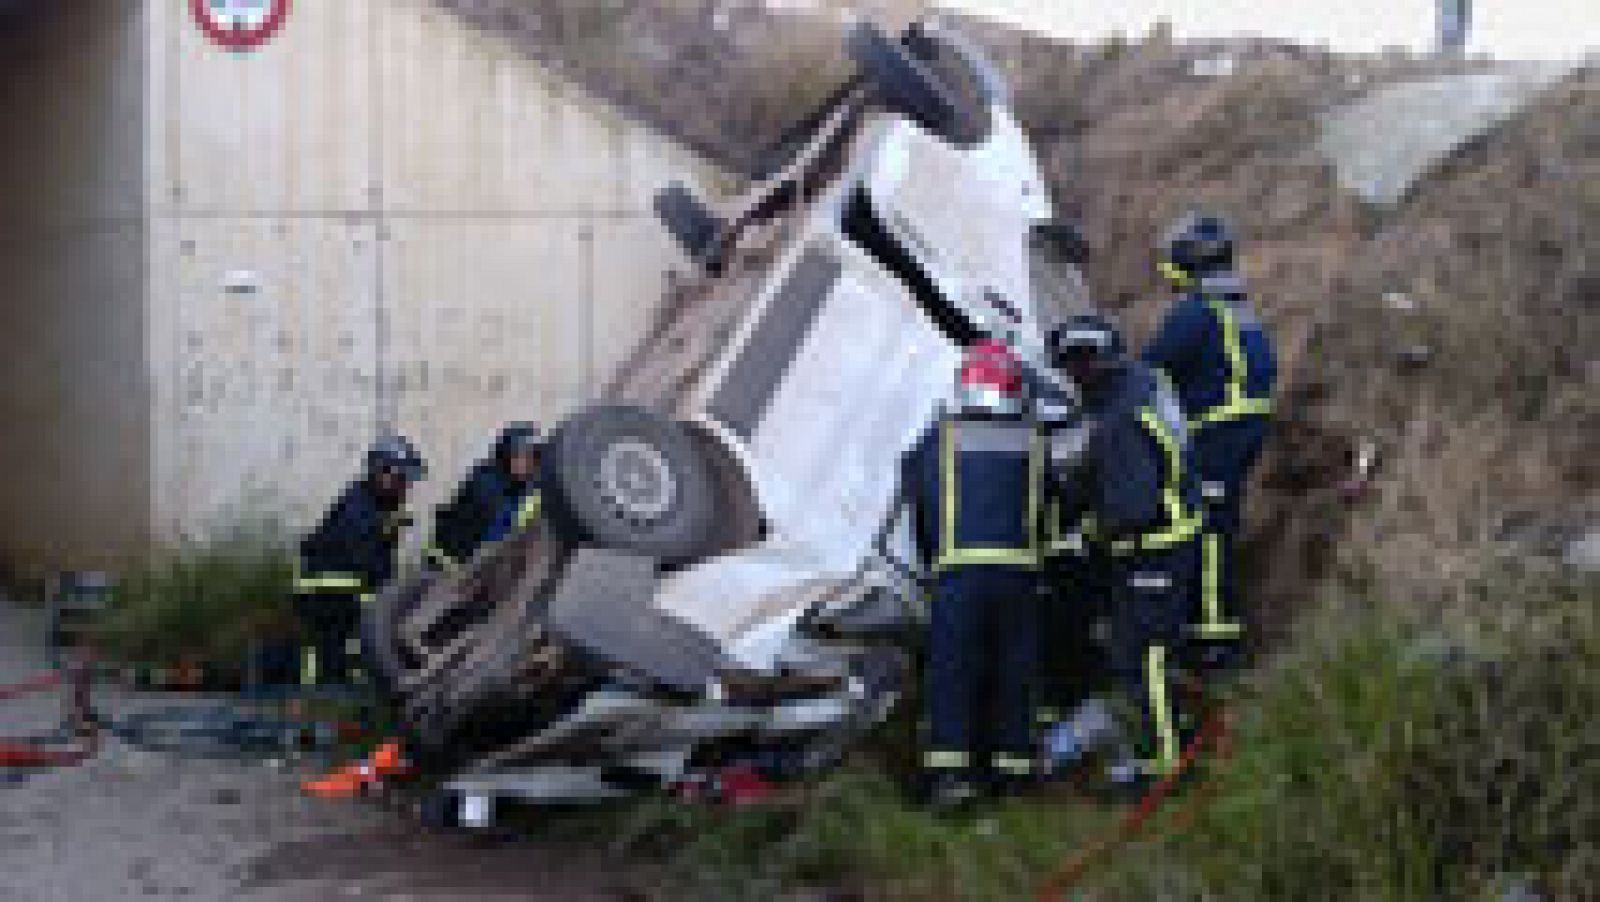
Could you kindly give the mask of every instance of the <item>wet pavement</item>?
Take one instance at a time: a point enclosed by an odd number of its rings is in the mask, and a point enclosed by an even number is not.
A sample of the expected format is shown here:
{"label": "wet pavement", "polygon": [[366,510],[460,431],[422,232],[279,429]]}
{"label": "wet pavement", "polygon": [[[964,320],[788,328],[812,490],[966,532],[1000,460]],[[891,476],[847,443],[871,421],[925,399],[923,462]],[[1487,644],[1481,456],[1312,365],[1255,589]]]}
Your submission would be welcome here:
{"label": "wet pavement", "polygon": [[[638,899],[637,870],[607,859],[604,850],[547,842],[499,841],[426,832],[402,814],[371,802],[328,802],[305,798],[297,789],[303,774],[283,762],[188,759],[138,750],[111,739],[96,758],[78,767],[21,776],[0,771],[0,900],[8,902],[79,902],[128,898],[213,900],[246,899],[268,902],[357,898],[390,900],[497,899]],[[0,686],[44,670],[43,619],[39,612],[0,600]],[[0,702],[0,736],[44,732],[60,721],[61,704],[55,696]],[[149,703],[170,704],[173,698],[129,695],[108,688],[97,690],[97,704],[113,716]]]}

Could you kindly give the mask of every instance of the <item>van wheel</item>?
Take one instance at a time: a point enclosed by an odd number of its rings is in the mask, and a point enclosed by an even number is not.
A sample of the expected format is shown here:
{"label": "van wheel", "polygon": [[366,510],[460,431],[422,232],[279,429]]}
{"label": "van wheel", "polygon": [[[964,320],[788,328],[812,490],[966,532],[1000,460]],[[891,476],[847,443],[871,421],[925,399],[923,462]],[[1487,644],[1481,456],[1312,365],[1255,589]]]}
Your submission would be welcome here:
{"label": "van wheel", "polygon": [[670,563],[680,563],[712,552],[716,543],[716,484],[710,467],[687,427],[638,407],[602,406],[583,411],[560,426],[551,438],[544,473],[546,498],[554,524],[573,540],[648,555]]}
{"label": "van wheel", "polygon": [[929,63],[915,57],[905,45],[889,37],[872,25],[863,23],[851,32],[847,43],[850,55],[874,87],[881,102],[892,111],[905,116],[947,142],[965,147],[982,142],[990,132],[990,116],[988,108],[945,82]]}

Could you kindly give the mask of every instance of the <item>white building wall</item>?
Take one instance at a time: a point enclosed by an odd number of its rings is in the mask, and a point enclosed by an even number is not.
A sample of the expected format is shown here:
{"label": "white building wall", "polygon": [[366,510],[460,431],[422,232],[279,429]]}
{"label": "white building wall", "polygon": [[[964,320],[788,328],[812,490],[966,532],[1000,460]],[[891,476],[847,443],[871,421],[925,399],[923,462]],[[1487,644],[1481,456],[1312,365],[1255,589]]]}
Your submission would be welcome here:
{"label": "white building wall", "polygon": [[210,45],[181,3],[151,2],[149,79],[150,331],[154,400],[154,515],[161,534],[196,533],[254,514],[287,514],[295,525],[313,517],[354,470],[369,439],[386,422],[416,438],[431,461],[434,478],[418,502],[424,507],[439,499],[508,419],[552,420],[595,393],[610,365],[634,343],[648,322],[677,254],[647,211],[652,193],[673,177],[716,178],[690,155],[564,84],[492,36],[476,33],[425,0],[297,1],[285,28],[268,46],[244,56]]}

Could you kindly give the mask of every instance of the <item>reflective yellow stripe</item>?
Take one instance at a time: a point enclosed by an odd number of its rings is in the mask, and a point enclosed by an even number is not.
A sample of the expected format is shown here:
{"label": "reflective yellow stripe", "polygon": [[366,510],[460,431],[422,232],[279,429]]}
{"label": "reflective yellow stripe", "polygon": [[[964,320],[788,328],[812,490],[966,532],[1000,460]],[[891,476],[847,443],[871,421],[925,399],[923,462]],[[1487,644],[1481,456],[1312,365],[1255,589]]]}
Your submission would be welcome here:
{"label": "reflective yellow stripe", "polygon": [[311,593],[339,591],[341,592],[358,591],[364,587],[364,581],[359,577],[340,574],[306,577],[296,580],[294,586],[296,591]]}
{"label": "reflective yellow stripe", "polygon": [[942,520],[941,553],[935,569],[942,569],[953,547],[957,518],[956,478],[955,471],[956,459],[953,430],[949,421],[940,423],[940,471],[942,503],[941,508]]}
{"label": "reflective yellow stripe", "polygon": [[988,547],[976,546],[963,548],[956,546],[956,534],[958,494],[957,487],[958,477],[954,430],[949,420],[940,423],[940,461],[942,533],[940,554],[935,564],[935,571],[941,571],[953,567],[976,565],[1037,567],[1040,561],[1039,541],[1043,472],[1043,437],[1035,431],[1030,440],[1026,534],[1027,546],[1022,548]]}
{"label": "reflective yellow stripe", "polygon": [[1167,692],[1166,650],[1164,646],[1152,646],[1147,651],[1147,686],[1156,736],[1157,747],[1154,765],[1157,773],[1164,775],[1175,771],[1179,758],[1179,743]]}
{"label": "reflective yellow stripe", "polygon": [[1212,408],[1200,416],[1191,420],[1191,426],[1197,428],[1217,423],[1241,419],[1250,416],[1269,416],[1273,411],[1273,405],[1270,399],[1258,398],[1238,398]]}
{"label": "reflective yellow stripe", "polygon": [[1223,639],[1236,638],[1242,634],[1241,624],[1228,622],[1224,619],[1221,604],[1221,573],[1222,561],[1221,536],[1215,533],[1207,533],[1202,539],[1202,605],[1203,621],[1195,627],[1197,634],[1206,639]]}
{"label": "reflective yellow stripe", "polygon": [[1084,538],[1081,534],[1073,533],[1057,541],[1053,541],[1048,546],[1048,551],[1054,556],[1083,554],[1086,550],[1086,543]]}
{"label": "reflective yellow stripe", "polygon": [[1192,421],[1195,427],[1257,415],[1269,415],[1272,411],[1271,399],[1249,397],[1246,393],[1246,383],[1248,376],[1248,364],[1243,350],[1241,333],[1236,319],[1226,300],[1211,298],[1205,302],[1216,317],[1222,334],[1224,349],[1228,361],[1229,373],[1224,402],[1206,411]]}
{"label": "reflective yellow stripe", "polygon": [[933,750],[925,753],[924,758],[924,766],[930,769],[962,769],[969,766],[970,758],[966,752]]}
{"label": "reflective yellow stripe", "polygon": [[1167,464],[1167,479],[1163,491],[1163,504],[1166,510],[1168,525],[1166,529],[1146,534],[1134,540],[1125,540],[1114,545],[1114,550],[1125,552],[1137,548],[1160,550],[1173,547],[1191,539],[1198,533],[1202,522],[1198,513],[1191,513],[1185,507],[1181,491],[1183,471],[1182,450],[1177,439],[1153,410],[1146,408],[1139,411],[1140,421],[1161,447]]}
{"label": "reflective yellow stripe", "polygon": [[1077,530],[1068,533],[1065,527],[1060,502],[1053,498],[1046,503],[1045,528],[1045,550],[1050,556],[1073,555],[1082,555],[1087,549],[1087,538],[1092,532],[1092,519],[1086,516],[1079,522]]}
{"label": "reflective yellow stripe", "polygon": [[300,680],[302,686],[315,686],[318,678],[318,659],[316,649],[310,645],[302,648]]}
{"label": "reflective yellow stripe", "polygon": [[1026,530],[1028,548],[1037,566],[1042,546],[1041,533],[1044,466],[1046,451],[1043,434],[1035,429],[1030,436],[1027,486],[1028,498]]}
{"label": "reflective yellow stripe", "polygon": [[1168,260],[1162,260],[1158,265],[1159,272],[1175,286],[1182,288],[1192,285],[1193,280],[1189,273]]}
{"label": "reflective yellow stripe", "polygon": [[359,603],[363,605],[371,604],[377,597],[376,593],[364,593],[359,596]]}
{"label": "reflective yellow stripe", "polygon": [[993,764],[996,770],[1009,775],[1018,776],[1025,776],[1033,773],[1034,765],[1032,760],[1026,757],[1006,754],[996,754],[993,760]]}
{"label": "reflective yellow stripe", "polygon": [[515,522],[516,528],[521,529],[526,527],[537,520],[542,510],[542,494],[533,491],[523,502],[519,509]]}
{"label": "reflective yellow stripe", "polygon": [[979,565],[999,566],[1006,565],[1032,567],[1038,564],[1039,559],[1036,553],[1023,549],[1018,549],[979,547],[969,547],[948,552],[941,557],[938,565],[940,569],[956,566]]}
{"label": "reflective yellow stripe", "polygon": [[1209,533],[1203,538],[1202,549],[1203,562],[1202,573],[1202,597],[1204,618],[1203,627],[1222,623],[1220,591],[1220,536],[1214,533]]}
{"label": "reflective yellow stripe", "polygon": [[360,575],[337,572],[327,572],[308,575],[303,574],[301,563],[297,558],[294,563],[293,584],[294,591],[302,593],[361,591],[365,584],[364,580]]}

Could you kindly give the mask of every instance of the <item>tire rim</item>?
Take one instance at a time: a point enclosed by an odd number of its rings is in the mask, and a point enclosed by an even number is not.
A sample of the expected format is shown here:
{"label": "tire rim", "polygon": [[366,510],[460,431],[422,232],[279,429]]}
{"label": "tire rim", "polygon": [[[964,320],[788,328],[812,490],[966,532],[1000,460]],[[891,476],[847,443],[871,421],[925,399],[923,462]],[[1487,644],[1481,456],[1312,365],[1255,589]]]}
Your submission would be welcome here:
{"label": "tire rim", "polygon": [[596,486],[604,503],[625,520],[636,525],[648,525],[659,521],[672,507],[678,490],[677,481],[666,458],[658,449],[640,440],[628,439],[613,444],[606,448],[596,472]]}

